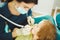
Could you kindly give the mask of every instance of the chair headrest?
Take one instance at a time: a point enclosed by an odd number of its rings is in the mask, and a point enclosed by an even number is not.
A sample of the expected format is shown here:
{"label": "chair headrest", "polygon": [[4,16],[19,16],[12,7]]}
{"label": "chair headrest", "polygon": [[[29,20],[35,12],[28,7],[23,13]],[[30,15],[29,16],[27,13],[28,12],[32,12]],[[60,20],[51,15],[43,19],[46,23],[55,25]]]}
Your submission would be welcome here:
{"label": "chair headrest", "polygon": [[56,17],[56,21],[59,26],[60,24],[60,13],[57,13]]}

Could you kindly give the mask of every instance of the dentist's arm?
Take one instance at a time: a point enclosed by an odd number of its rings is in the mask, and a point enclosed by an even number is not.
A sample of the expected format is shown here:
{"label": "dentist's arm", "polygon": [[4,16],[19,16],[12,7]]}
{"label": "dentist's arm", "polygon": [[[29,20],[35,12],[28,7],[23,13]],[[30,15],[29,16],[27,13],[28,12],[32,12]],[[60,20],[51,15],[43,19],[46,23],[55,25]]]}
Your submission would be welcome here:
{"label": "dentist's arm", "polygon": [[5,28],[4,24],[5,26],[3,19],[0,18],[0,40],[13,40],[12,35],[12,33],[11,32],[7,33],[5,33],[4,28]]}
{"label": "dentist's arm", "polygon": [[[4,20],[0,17],[0,40],[13,40],[14,37],[16,37],[15,32],[16,31],[6,33],[4,29],[5,29],[5,24]],[[15,29],[14,28],[14,30],[15,30]]]}

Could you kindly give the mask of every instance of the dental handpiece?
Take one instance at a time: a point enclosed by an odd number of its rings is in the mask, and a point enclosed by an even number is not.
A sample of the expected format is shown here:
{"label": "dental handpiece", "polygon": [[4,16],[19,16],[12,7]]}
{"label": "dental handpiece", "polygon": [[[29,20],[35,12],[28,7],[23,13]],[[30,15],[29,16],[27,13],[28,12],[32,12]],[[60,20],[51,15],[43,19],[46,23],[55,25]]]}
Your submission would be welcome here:
{"label": "dental handpiece", "polygon": [[1,17],[7,21],[18,27],[24,28],[24,26],[16,23],[12,21],[0,14],[0,18]]}

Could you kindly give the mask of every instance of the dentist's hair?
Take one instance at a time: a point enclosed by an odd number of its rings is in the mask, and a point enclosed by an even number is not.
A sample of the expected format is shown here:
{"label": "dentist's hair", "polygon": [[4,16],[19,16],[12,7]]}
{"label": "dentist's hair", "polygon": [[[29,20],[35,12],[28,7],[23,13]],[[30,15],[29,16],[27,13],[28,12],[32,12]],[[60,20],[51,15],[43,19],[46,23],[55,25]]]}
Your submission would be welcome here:
{"label": "dentist's hair", "polygon": [[[16,0],[17,2],[21,2],[30,3],[38,4],[38,0]],[[6,0],[9,2],[14,1],[12,0]]]}
{"label": "dentist's hair", "polygon": [[37,40],[56,40],[56,29],[54,25],[49,21],[47,20],[43,20],[42,25],[41,24],[38,26],[42,26],[37,34],[38,38]]}

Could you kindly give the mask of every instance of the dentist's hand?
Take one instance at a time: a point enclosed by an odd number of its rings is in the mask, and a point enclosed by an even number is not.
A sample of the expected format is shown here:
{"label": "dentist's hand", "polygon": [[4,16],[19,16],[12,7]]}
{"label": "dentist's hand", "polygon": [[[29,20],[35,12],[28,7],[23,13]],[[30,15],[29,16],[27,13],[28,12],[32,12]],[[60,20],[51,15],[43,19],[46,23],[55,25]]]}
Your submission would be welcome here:
{"label": "dentist's hand", "polygon": [[13,33],[12,31],[12,36],[14,39],[17,35],[16,30],[18,30],[18,28],[14,28]]}
{"label": "dentist's hand", "polygon": [[22,33],[23,35],[27,35],[31,34],[32,27],[28,25],[25,25],[24,29],[23,27],[22,29]]}
{"label": "dentist's hand", "polygon": [[33,18],[32,18],[30,15],[27,19],[29,25],[34,25],[34,21],[35,22]]}

